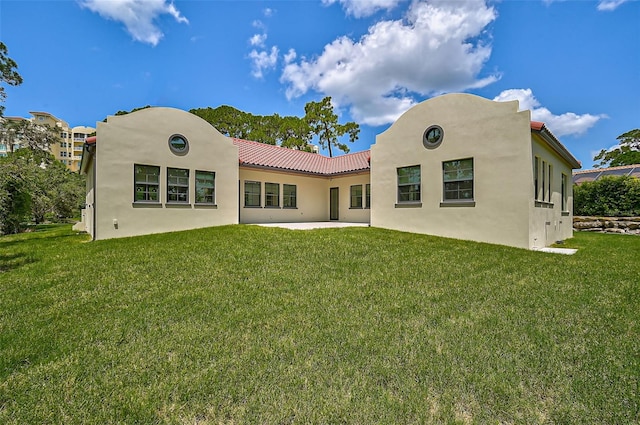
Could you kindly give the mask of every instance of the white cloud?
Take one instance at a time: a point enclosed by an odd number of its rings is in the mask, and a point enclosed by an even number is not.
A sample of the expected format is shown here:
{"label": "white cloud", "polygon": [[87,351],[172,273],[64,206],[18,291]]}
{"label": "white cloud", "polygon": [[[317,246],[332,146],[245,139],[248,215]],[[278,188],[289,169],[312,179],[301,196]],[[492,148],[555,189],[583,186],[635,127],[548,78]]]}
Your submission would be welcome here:
{"label": "white cloud", "polygon": [[482,78],[478,76],[491,53],[491,46],[481,40],[486,38],[485,27],[496,19],[496,11],[481,0],[466,1],[415,2],[408,9],[405,19],[381,21],[370,27],[367,34],[356,41],[344,36],[325,46],[321,55],[310,59],[302,57],[297,62],[287,61],[280,80],[287,86],[286,93],[288,98],[300,96],[312,89],[331,96],[338,105],[350,105],[351,116],[358,122],[371,125],[380,125],[392,122],[405,111],[416,103],[416,95],[423,97],[453,91],[459,91],[486,86],[500,78],[495,74]]}
{"label": "white cloud", "polygon": [[625,3],[629,0],[600,0],[598,4],[597,9],[600,11],[612,11],[614,10],[624,3]]}
{"label": "white cloud", "polygon": [[265,8],[263,11],[264,16],[267,17],[271,17],[275,12],[275,10],[270,8]]}
{"label": "white cloud", "polygon": [[[621,5],[631,0],[599,0],[597,6],[597,10],[602,11],[612,11],[616,9]],[[565,0],[543,0],[544,3],[549,4],[557,2],[567,1]]]}
{"label": "white cloud", "polygon": [[266,40],[267,36],[266,34],[254,34],[249,40],[250,45],[255,46],[264,47],[264,44]]}
{"label": "white cloud", "polygon": [[80,5],[96,13],[105,18],[123,23],[128,33],[132,36],[134,40],[150,44],[155,46],[164,35],[156,25],[155,21],[161,16],[167,14],[171,16],[179,23],[188,23],[188,21],[178,10],[171,1],[164,0],[78,0]]}
{"label": "white cloud", "polygon": [[249,53],[249,57],[252,61],[252,75],[256,78],[263,78],[264,72],[266,70],[275,68],[277,61],[279,53],[279,49],[275,46],[273,46],[270,52],[264,51],[259,52],[254,49]]}
{"label": "white cloud", "polygon": [[606,115],[578,114],[571,112],[567,112],[560,115],[555,115],[548,109],[542,106],[533,94],[531,89],[510,89],[502,92],[492,100],[499,101],[519,100],[519,104],[520,110],[531,110],[531,120],[544,122],[547,127],[557,136],[570,135],[579,135],[583,134],[601,119],[606,118]]}
{"label": "white cloud", "polygon": [[[254,48],[249,54],[248,56],[251,61],[251,75],[256,78],[261,79],[264,77],[264,72],[271,69],[275,69],[279,54],[279,50],[277,46],[272,46],[270,50],[266,47],[267,31],[267,26],[261,20],[253,20],[252,26],[262,31],[262,33],[254,34],[249,40],[250,45],[262,49],[259,51]],[[274,13],[273,9],[266,8],[262,11],[266,17],[270,17]]]}
{"label": "white cloud", "polygon": [[352,15],[357,18],[366,17],[371,15],[380,10],[391,10],[403,0],[322,0],[323,5],[331,5],[337,2],[340,3],[345,10],[347,14]]}
{"label": "white cloud", "polygon": [[285,64],[288,64],[292,62],[296,59],[297,55],[294,49],[290,49],[284,56],[284,60]]}

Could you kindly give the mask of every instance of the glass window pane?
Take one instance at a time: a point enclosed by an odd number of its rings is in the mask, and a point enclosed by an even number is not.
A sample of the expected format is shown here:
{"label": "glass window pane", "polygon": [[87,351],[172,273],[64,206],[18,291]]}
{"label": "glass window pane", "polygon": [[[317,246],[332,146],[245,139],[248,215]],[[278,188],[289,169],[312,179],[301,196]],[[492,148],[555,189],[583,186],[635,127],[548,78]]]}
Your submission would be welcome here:
{"label": "glass window pane", "polygon": [[167,202],[175,202],[186,203],[188,202],[189,182],[189,170],[187,169],[167,168]]}
{"label": "glass window pane", "polygon": [[245,206],[251,206],[260,207],[260,194],[261,186],[260,182],[245,181]]}
{"label": "glass window pane", "polygon": [[412,166],[408,167],[402,167],[397,169],[398,177],[398,202],[411,202],[420,201],[420,195],[421,173],[420,166]]}
{"label": "glass window pane", "polygon": [[212,204],[215,203],[215,173],[211,172],[200,171],[196,171],[196,203],[208,203]]}
{"label": "glass window pane", "polygon": [[473,200],[473,158],[458,160],[443,162],[443,200]]}
{"label": "glass window pane", "polygon": [[296,198],[297,192],[297,186],[293,185],[283,184],[283,207],[288,208],[297,208],[297,202]]}
{"label": "glass window pane", "polygon": [[[157,194],[159,183],[160,166],[150,166],[134,164],[135,185],[134,190],[134,202],[152,201],[156,202],[159,200]],[[151,196],[153,192],[155,195]]]}
{"label": "glass window pane", "polygon": [[362,185],[352,185],[350,188],[350,207],[353,208],[362,208]]}
{"label": "glass window pane", "polygon": [[265,206],[274,207],[279,206],[279,184],[275,183],[265,183]]}

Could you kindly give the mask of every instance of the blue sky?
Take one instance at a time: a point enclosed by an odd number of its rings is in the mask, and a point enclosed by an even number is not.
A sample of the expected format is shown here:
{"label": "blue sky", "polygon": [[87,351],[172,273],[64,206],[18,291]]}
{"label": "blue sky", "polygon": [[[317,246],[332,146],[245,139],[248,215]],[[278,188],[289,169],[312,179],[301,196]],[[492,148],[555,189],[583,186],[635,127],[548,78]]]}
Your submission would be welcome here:
{"label": "blue sky", "polygon": [[640,1],[632,0],[504,0],[500,1],[362,0],[283,1],[215,0],[88,0],[26,1],[0,0],[0,38],[7,46],[25,82],[20,87],[6,87],[5,116],[29,116],[29,111],[46,111],[75,125],[93,125],[110,114],[147,105],[186,109],[227,105],[255,114],[304,115],[304,104],[331,95],[342,122],[354,121],[361,125],[360,140],[350,147],[353,152],[367,149],[390,123],[415,103],[448,92],[466,92],[497,100],[518,99],[522,109],[531,109],[533,120],[544,121],[586,168],[591,168],[595,152],[615,145],[617,135],[640,126]]}

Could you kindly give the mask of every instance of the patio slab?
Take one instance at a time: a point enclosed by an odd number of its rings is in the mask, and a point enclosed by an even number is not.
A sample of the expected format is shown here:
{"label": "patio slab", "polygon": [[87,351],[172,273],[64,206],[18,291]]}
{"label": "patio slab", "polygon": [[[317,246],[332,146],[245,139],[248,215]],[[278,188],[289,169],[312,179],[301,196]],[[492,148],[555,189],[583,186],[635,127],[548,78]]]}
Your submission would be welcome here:
{"label": "patio slab", "polygon": [[284,223],[252,223],[252,224],[261,226],[266,227],[277,227],[289,229],[294,230],[305,230],[325,228],[333,228],[356,227],[368,227],[371,225],[368,223],[342,222],[336,221],[331,221],[329,222],[306,222]]}
{"label": "patio slab", "polygon": [[563,248],[545,247],[543,248],[538,248],[533,250],[535,250],[548,253],[552,253],[568,255],[572,255],[576,253],[578,249]]}

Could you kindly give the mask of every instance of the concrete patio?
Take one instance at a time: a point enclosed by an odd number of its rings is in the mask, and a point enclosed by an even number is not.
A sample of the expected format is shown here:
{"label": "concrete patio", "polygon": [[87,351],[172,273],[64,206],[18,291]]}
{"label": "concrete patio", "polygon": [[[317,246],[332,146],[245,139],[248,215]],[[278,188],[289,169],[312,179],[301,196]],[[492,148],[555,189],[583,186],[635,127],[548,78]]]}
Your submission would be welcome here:
{"label": "concrete patio", "polygon": [[294,230],[305,230],[325,228],[333,228],[356,227],[368,227],[371,225],[367,223],[343,222],[335,221],[328,221],[324,222],[305,222],[283,223],[251,223],[253,224],[266,227],[277,227],[289,229]]}

